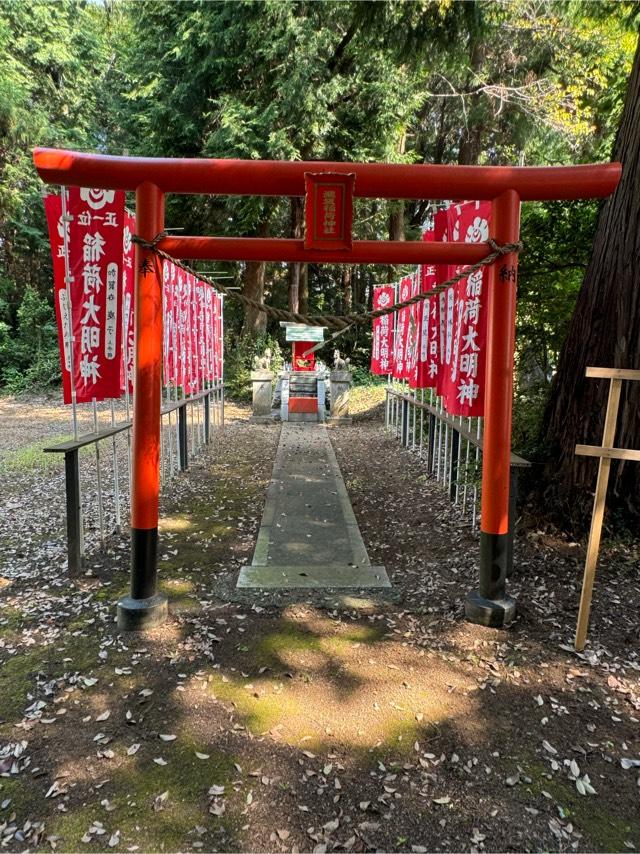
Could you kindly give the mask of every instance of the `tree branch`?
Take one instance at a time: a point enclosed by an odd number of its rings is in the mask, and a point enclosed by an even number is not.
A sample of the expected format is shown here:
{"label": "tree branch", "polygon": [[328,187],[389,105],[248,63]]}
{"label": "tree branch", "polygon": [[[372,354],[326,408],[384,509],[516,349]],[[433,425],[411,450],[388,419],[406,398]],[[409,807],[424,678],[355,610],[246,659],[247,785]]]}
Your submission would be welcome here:
{"label": "tree branch", "polygon": [[350,25],[327,64],[327,68],[331,77],[338,70],[344,54],[348,46],[353,39],[360,26],[361,16],[356,13]]}

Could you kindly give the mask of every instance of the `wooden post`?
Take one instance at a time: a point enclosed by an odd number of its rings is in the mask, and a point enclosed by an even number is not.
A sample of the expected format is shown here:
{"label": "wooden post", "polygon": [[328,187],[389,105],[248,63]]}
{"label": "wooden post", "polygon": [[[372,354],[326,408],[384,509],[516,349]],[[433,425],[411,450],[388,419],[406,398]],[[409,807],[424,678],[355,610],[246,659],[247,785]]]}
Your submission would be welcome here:
{"label": "wooden post", "polygon": [[591,525],[586,558],[580,604],[575,637],[575,647],[577,651],[583,651],[585,645],[601,536],[606,497],[612,458],[640,460],[640,452],[613,448],[615,436],[621,389],[623,379],[640,380],[640,371],[615,369],[587,368],[586,376],[594,378],[608,378],[610,382],[602,447],[576,445],[576,454],[600,457]]}

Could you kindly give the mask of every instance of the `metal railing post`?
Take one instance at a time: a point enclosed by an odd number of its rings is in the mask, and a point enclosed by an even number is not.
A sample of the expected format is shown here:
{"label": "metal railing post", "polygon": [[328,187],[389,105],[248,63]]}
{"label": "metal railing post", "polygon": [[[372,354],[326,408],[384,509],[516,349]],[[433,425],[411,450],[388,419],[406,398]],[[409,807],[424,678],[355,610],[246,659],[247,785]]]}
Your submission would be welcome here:
{"label": "metal railing post", "polygon": [[401,433],[401,442],[404,447],[408,447],[409,423],[409,407],[407,399],[402,399],[402,410]]}
{"label": "metal railing post", "polygon": [[458,469],[458,453],[459,449],[460,435],[458,431],[452,428],[451,435],[450,468],[449,496],[452,501],[456,500]]}
{"label": "metal railing post", "polygon": [[184,471],[188,469],[188,437],[187,428],[186,405],[186,398],[178,410],[178,434],[179,454],[180,470]]}
{"label": "metal railing post", "polygon": [[210,398],[211,392],[209,391],[203,396],[204,412],[204,432],[205,444],[210,444]]}
{"label": "metal railing post", "polygon": [[427,457],[427,465],[429,473],[433,473],[435,468],[435,442],[436,420],[434,413],[429,413],[428,422],[428,434]]}
{"label": "metal railing post", "polygon": [[81,505],[79,467],[79,453],[78,448],[65,453],[65,476],[66,498],[67,534],[68,570],[70,575],[76,575],[81,573],[82,569],[81,540]]}

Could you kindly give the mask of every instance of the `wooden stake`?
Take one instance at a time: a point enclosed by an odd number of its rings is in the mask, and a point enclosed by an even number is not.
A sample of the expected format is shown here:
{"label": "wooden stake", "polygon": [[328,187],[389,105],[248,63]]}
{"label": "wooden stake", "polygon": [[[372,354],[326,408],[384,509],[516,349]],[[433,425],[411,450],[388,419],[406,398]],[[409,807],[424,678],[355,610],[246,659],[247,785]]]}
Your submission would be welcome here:
{"label": "wooden stake", "polygon": [[[597,562],[598,557],[608,483],[611,464],[611,457],[600,457],[598,475],[585,566],[575,640],[576,651],[582,651],[585,645]],[[611,448],[614,443],[622,379],[611,377],[602,446]]]}

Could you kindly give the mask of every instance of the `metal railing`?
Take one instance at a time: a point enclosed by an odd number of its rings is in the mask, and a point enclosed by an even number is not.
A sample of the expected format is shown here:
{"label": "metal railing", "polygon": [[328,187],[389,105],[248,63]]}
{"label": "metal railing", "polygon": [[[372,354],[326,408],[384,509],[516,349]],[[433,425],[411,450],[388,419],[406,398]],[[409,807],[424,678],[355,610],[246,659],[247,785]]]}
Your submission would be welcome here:
{"label": "metal railing", "polygon": [[[432,389],[411,390],[404,384],[389,384],[386,389],[385,426],[406,447],[424,461],[427,473],[443,486],[454,506],[459,507],[462,518],[468,518],[471,526],[475,531],[480,521],[480,503],[483,438],[483,419],[449,415],[444,409],[442,398],[437,398]],[[518,480],[520,470],[531,466],[528,461],[512,452],[510,460],[510,486],[509,529],[512,550],[517,518]]]}
{"label": "metal railing", "polygon": [[[99,544],[104,548],[108,535],[121,532],[123,513],[128,514],[130,506],[132,462],[131,455],[131,432],[132,422],[129,418],[116,424],[114,405],[111,406],[111,424],[107,427],[99,428],[97,409],[94,404],[94,430],[72,439],[43,449],[45,453],[63,454],[65,466],[66,522],[68,570],[71,575],[80,573],[87,555],[80,462],[80,451],[94,445],[96,470],[95,487],[97,509]],[[211,441],[211,429],[224,427],[224,385],[222,380],[215,380],[203,391],[172,400],[169,390],[165,390],[161,415],[160,448],[160,489],[167,489],[174,477],[181,471],[185,471]],[[110,443],[111,463],[110,470],[114,490],[106,490],[103,482],[102,443]],[[116,439],[121,434],[126,434],[127,447],[126,460],[126,481],[128,488],[122,489],[120,463]],[[112,501],[113,529],[108,531],[105,519],[105,497],[107,493]],[[125,416],[129,414],[127,405]]]}

